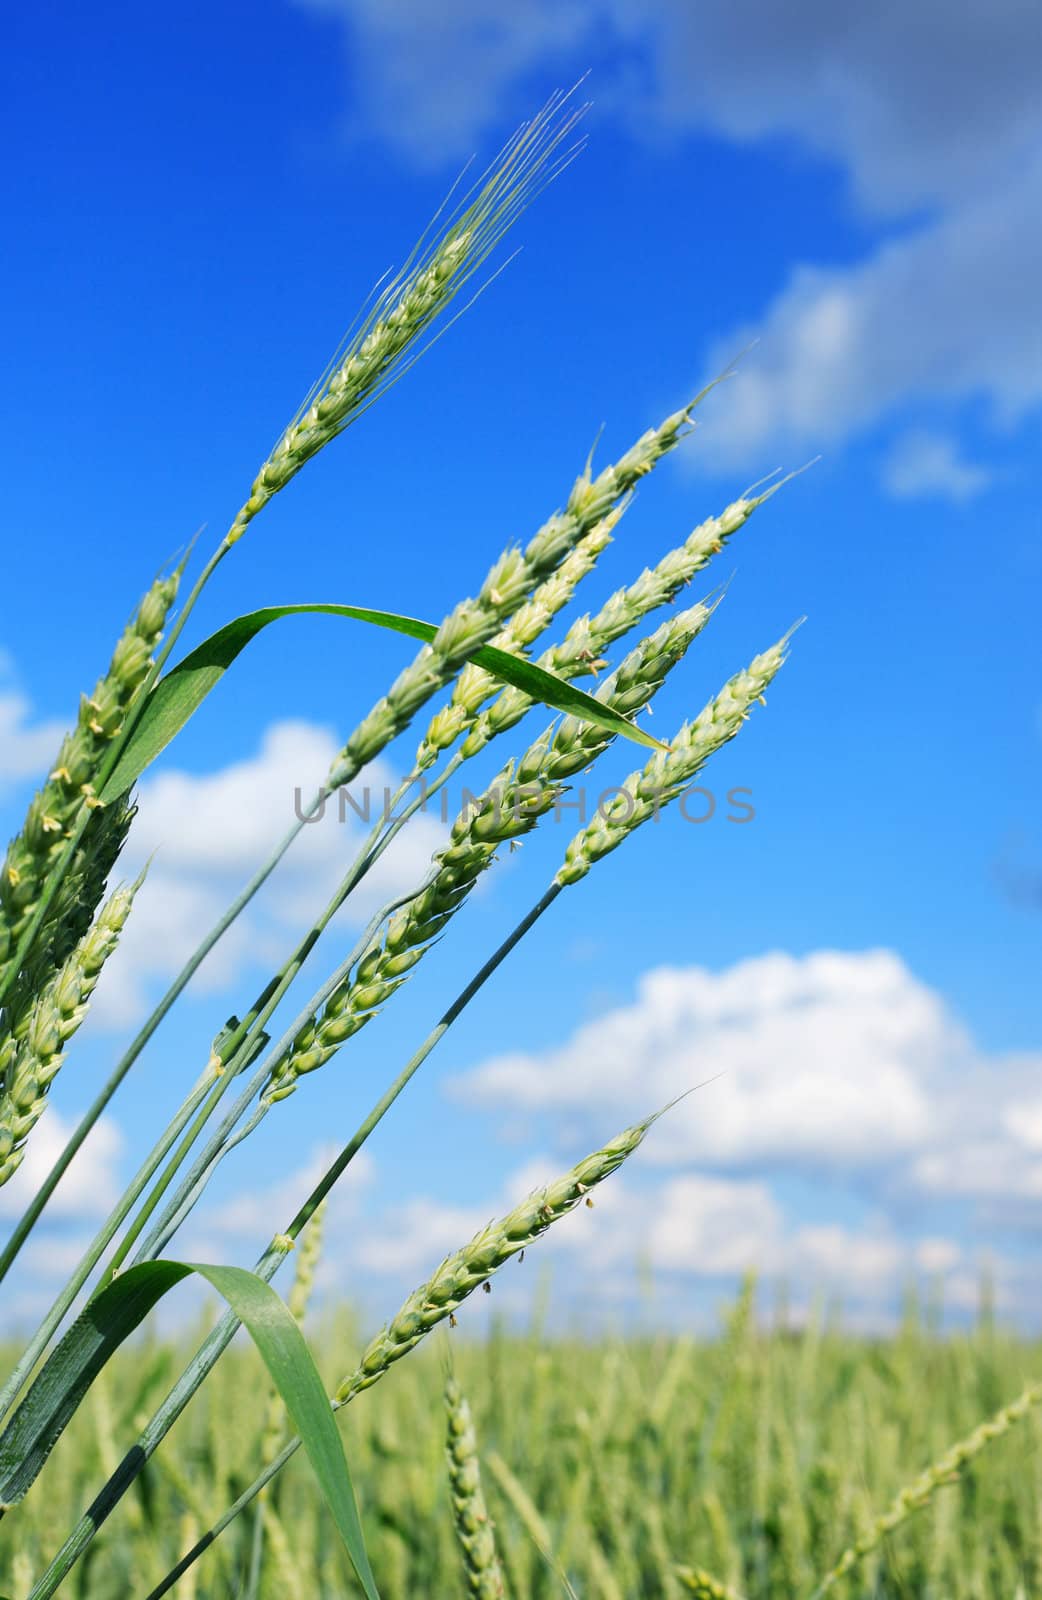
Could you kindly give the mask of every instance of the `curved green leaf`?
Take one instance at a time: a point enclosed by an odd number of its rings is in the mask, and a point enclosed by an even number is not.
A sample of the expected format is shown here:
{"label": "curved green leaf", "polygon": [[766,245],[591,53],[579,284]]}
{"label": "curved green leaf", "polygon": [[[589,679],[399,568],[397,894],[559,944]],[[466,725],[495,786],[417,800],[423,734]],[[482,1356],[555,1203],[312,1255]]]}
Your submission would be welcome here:
{"label": "curved green leaf", "polygon": [[271,1286],[244,1268],[159,1260],[130,1268],[90,1302],[53,1352],[0,1438],[0,1512],[9,1509],[24,1497],[90,1385],[117,1348],[134,1331],[167,1291],[193,1272],[204,1278],[226,1301],[251,1336],[286,1407],[294,1429],[300,1434],[324,1499],[369,1600],[379,1600],[365,1547],[343,1444],[329,1400],[303,1335],[285,1304]]}
{"label": "curved green leaf", "polygon": [[[212,634],[158,682],[145,704],[140,717],[100,797],[106,803],[124,793],[178,733],[249,642],[269,623],[298,614],[326,614],[370,623],[425,642],[433,640],[439,630],[435,625],[395,613],[332,603],[317,603],[268,607],[239,617]],[[472,651],[468,658],[502,680],[552,708],[576,716],[648,748],[663,749],[661,743],[601,701],[523,658],[487,645]]]}

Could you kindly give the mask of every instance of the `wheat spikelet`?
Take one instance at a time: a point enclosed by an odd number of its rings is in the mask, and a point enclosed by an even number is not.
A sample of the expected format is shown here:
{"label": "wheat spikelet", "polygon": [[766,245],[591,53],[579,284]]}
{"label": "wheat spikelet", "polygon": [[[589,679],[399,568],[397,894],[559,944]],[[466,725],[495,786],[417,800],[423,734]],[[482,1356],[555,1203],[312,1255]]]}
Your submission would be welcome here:
{"label": "wheat spikelet", "polygon": [[594,862],[619,846],[632,832],[683,791],[713,753],[734,737],[786,659],[788,634],[729,681],[715,699],[690,723],[682,728],[667,751],[654,753],[642,771],[629,775],[610,804],[599,809],[593,820],[573,838],[567,849],[565,862],[555,877],[561,885],[575,883],[589,871]]}
{"label": "wheat spikelet", "polygon": [[[512,654],[523,654],[545,629],[554,616],[570,602],[580,581],[594,569],[597,559],[610,542],[613,531],[627,507],[624,502],[609,512],[576,545],[555,573],[545,580],[491,641],[496,647]],[[455,685],[449,703],[433,717],[417,751],[415,770],[422,773],[470,727],[483,704],[501,689],[502,681],[476,663],[468,662],[464,666]]]}
{"label": "wheat spikelet", "polygon": [[814,1600],[824,1595],[860,1561],[915,1513],[927,1505],[938,1489],[955,1481],[963,1468],[992,1442],[1006,1433],[1042,1401],[1042,1381],[1027,1386],[1018,1397],[954,1445],[914,1480],[900,1491],[891,1504],[844,1553],[815,1590]]}
{"label": "wheat spikelet", "polygon": [[[93,786],[110,741],[121,731],[128,710],[153,665],[152,656],[177,593],[179,574],[156,580],[118,642],[108,672],[100,679],[91,695],[82,699],[76,726],[64,739],[52,774],[31,803],[21,833],[10,843],[0,875],[0,985],[11,979],[18,941],[34,916],[51,867],[87,808],[97,807]],[[87,912],[89,920],[97,906],[96,899]],[[45,943],[45,929],[36,944]]]}
{"label": "wheat spikelet", "polygon": [[616,463],[591,480],[588,471],[576,481],[563,512],[554,513],[524,548],[505,550],[488,575],[476,599],[463,600],[443,622],[434,640],[423,648],[357,728],[330,769],[325,786],[331,791],[349,782],[409,724],[416,711],[455,676],[469,655],[493,638],[537,586],[555,573],[585,536],[597,529],[628,491],[688,429],[690,413],[698,398],[649,431]]}
{"label": "wheat spikelet", "polygon": [[[601,658],[609,647],[632,630],[645,616],[673,599],[743,525],[758,507],[776,491],[772,489],[760,496],[733,501],[718,517],[711,518],[697,527],[682,545],[669,552],[654,568],[646,569],[634,583],[615,592],[593,617],[582,617],[575,622],[563,640],[540,655],[536,664],[566,681],[596,671],[604,664]],[[499,693],[491,705],[476,717],[461,750],[466,759],[478,754],[490,740],[513,727],[534,704],[525,692],[510,685]]]}
{"label": "wheat spikelet", "polygon": [[0,1187],[12,1177],[23,1157],[26,1140],[45,1109],[48,1090],[62,1064],[64,1047],[83,1021],[103,966],[116,946],[131,909],[137,886],[118,889],[106,904],[93,925],[23,1017],[17,1034],[11,1033],[0,1046]]}
{"label": "wheat spikelet", "polygon": [[[502,649],[524,650],[572,596],[578,581],[590,571],[627,505],[626,496],[690,430],[692,413],[704,395],[700,393],[686,406],[644,433],[628,452],[593,479],[590,463],[573,487],[564,515],[557,513],[542,531],[546,533],[572,516],[582,536],[558,573],[544,582],[496,642]],[[651,573],[645,572],[631,590],[620,590],[600,613],[596,624],[579,623],[563,645],[541,657],[538,664],[567,678],[589,670],[599,651],[631,629],[649,610],[671,598],[765,499],[767,495],[740,502],[692,533],[685,545],[671,554]],[[473,723],[482,705],[502,687],[496,679],[478,666],[465,667],[449,705],[434,718],[417,753],[416,768],[423,771]],[[533,702],[522,691],[509,691],[508,704],[515,713],[510,721],[500,720],[496,732],[513,725]]]}
{"label": "wheat spikelet", "polygon": [[679,1566],[674,1569],[676,1576],[686,1591],[699,1600],[740,1600],[734,1590],[717,1581],[703,1569],[685,1566]]}
{"label": "wheat spikelet", "polygon": [[357,1368],[340,1383],[335,1394],[336,1404],[344,1404],[379,1380],[393,1364],[411,1351],[430,1331],[456,1311],[462,1302],[485,1282],[509,1259],[537,1239],[555,1222],[579,1205],[588,1192],[609,1177],[638,1148],[655,1116],[625,1130],[558,1180],[534,1192],[503,1218],[491,1222],[465,1246],[446,1258],[430,1279],[412,1293],[392,1321],[375,1336],[363,1354]]}
{"label": "wheat spikelet", "polygon": [[505,1593],[502,1571],[497,1553],[494,1530],[483,1495],[476,1437],[469,1404],[456,1380],[450,1376],[444,1389],[447,1418],[447,1459],[454,1523],[462,1555],[468,1593],[478,1600],[501,1600]]}
{"label": "wheat spikelet", "polygon": [[136,810],[125,796],[93,811],[63,879],[48,908],[29,958],[8,986],[0,1016],[0,1047],[9,1036],[23,1033],[26,1013],[44,987],[86,932],[104,895],[105,885],[124,844]]}
{"label": "wheat spikelet", "polygon": [[550,181],[570,154],[561,150],[583,110],[562,111],[566,97],[555,95],[535,119],[518,130],[488,171],[469,204],[465,204],[435,240],[422,240],[404,270],[386,287],[346,347],[340,350],[257,474],[249,496],[231,524],[226,542],[235,543],[271,498],[293,478],[303,465],[339,434],[401,374],[407,354],[479,268],[527,204]]}
{"label": "wheat spikelet", "polygon": [[[437,853],[427,885],[389,920],[382,939],[363,955],[355,970],[328,999],[321,1015],[312,1019],[299,1032],[288,1055],[275,1068],[263,1093],[266,1102],[277,1102],[293,1092],[300,1077],[324,1065],[347,1039],[367,1024],[401,984],[495,858],[499,846],[529,833],[562,795],[564,781],[594,761],[615,737],[596,725],[569,716],[549,729],[515,762],[509,762],[486,793],[455,820],[448,845]],[[700,604],[669,620],[633,650],[600,688],[597,696],[628,717],[645,707],[711,615],[710,607]]]}

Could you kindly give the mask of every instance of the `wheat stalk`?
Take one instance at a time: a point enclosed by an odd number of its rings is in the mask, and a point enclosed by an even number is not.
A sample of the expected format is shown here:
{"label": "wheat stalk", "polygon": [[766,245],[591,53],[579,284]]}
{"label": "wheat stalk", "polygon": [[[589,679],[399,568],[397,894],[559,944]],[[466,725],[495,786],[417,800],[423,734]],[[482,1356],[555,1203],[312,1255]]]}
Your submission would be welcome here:
{"label": "wheat stalk", "polygon": [[[87,812],[99,806],[93,787],[109,745],[121,732],[129,709],[152,668],[153,654],[177,594],[179,573],[155,581],[117,643],[108,671],[81,703],[76,725],[64,740],[49,780],[31,803],[21,831],[10,843],[0,875],[0,992],[5,991],[16,976],[14,969],[19,941],[36,913],[50,871]],[[60,931],[69,903],[56,897],[35,940],[37,951]],[[96,899],[86,912],[88,922],[98,904]]]}
{"label": "wheat stalk", "polygon": [[981,1424],[969,1435],[949,1448],[943,1455],[897,1494],[887,1511],[878,1517],[844,1553],[814,1591],[813,1600],[819,1600],[859,1562],[915,1513],[927,1505],[939,1489],[953,1483],[966,1465],[996,1439],[1004,1435],[1042,1401],[1042,1381],[1026,1387],[1018,1397]]}
{"label": "wheat stalk", "polygon": [[105,963],[115,949],[131,909],[138,884],[117,889],[56,975],[20,1020],[18,1031],[9,1035],[0,1046],[0,1186],[6,1184],[20,1165],[28,1137],[45,1110],[48,1091],[63,1062],[65,1046],[85,1019],[89,1001]]}
{"label": "wheat stalk", "polygon": [[[569,716],[545,732],[518,761],[509,762],[487,792],[455,820],[448,844],[436,853],[427,885],[391,918],[382,937],[327,1000],[322,1014],[311,1019],[299,1032],[290,1050],[272,1071],[263,1097],[270,1105],[293,1093],[300,1077],[324,1065],[349,1038],[368,1023],[402,983],[493,861],[499,847],[529,833],[560,797],[565,780],[598,758],[614,737],[597,725]],[[708,620],[712,609],[701,603],[667,621],[630,653],[599,691],[599,699],[629,717],[646,705]]]}
{"label": "wheat stalk", "polygon": [[253,519],[314,455],[349,426],[401,373],[405,359],[418,338],[434,323],[489,255],[517,217],[574,152],[562,152],[562,147],[585,108],[561,112],[567,97],[555,94],[536,118],[521,127],[489,169],[473,197],[432,242],[423,239],[404,269],[384,290],[347,345],[340,350],[258,472],[249,496],[233,520],[225,541],[230,545],[240,539]]}
{"label": "wheat stalk", "polygon": [[[674,599],[723,547],[725,543],[775,491],[777,486],[759,496],[735,500],[723,513],[700,524],[682,545],[670,551],[654,568],[646,569],[632,585],[618,589],[594,616],[578,618],[560,643],[551,647],[538,658],[538,666],[568,680],[602,668],[604,651],[634,628],[649,613]],[[513,686],[507,686],[475,720],[460,750],[464,760],[478,754],[493,738],[512,728],[533,705],[531,697]]]}
{"label": "wheat stalk", "polygon": [[593,864],[618,846],[639,826],[651,818],[688,786],[709,758],[740,731],[755,702],[760,701],[785,660],[790,633],[753,660],[745,670],[734,676],[693,722],[683,726],[667,751],[654,753],[643,769],[628,776],[609,805],[599,808],[593,820],[571,840],[555,881],[562,886],[574,883],[587,874]]}
{"label": "wheat stalk", "polygon": [[456,1312],[463,1301],[488,1280],[512,1257],[539,1238],[551,1225],[579,1205],[592,1189],[609,1177],[638,1148],[659,1113],[627,1129],[554,1182],[533,1192],[503,1218],[490,1222],[469,1243],[446,1258],[430,1278],[410,1295],[394,1318],[370,1341],[355,1370],[341,1381],[335,1392],[335,1401],[342,1406],[383,1377],[390,1367],[413,1349],[433,1329]]}
{"label": "wheat stalk", "polygon": [[451,1375],[446,1382],[444,1395],[447,1417],[447,1459],[454,1524],[462,1555],[468,1593],[478,1600],[501,1600],[505,1593],[502,1571],[497,1553],[494,1529],[483,1494],[476,1436],[469,1404],[457,1381]]}
{"label": "wheat stalk", "polygon": [[329,791],[348,783],[407,726],[418,709],[455,676],[470,653],[491,640],[537,586],[552,576],[586,536],[596,531],[631,488],[687,432],[694,401],[648,432],[619,461],[591,480],[588,470],[575,483],[563,512],[555,512],[522,550],[514,548],[504,552],[489,573],[476,598],[463,601],[444,620],[435,639],[425,646],[361,723],[334,762],[325,784]]}

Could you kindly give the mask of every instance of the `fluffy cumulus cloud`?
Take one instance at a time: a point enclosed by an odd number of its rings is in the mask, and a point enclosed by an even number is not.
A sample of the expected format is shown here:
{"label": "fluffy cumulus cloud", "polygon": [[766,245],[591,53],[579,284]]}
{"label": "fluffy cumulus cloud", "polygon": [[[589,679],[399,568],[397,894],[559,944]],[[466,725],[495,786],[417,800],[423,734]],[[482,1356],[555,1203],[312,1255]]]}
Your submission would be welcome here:
{"label": "fluffy cumulus cloud", "polygon": [[[195,774],[169,770],[141,784],[138,815],[121,866],[126,876],[148,867],[126,935],[99,983],[91,1027],[122,1027],[140,1016],[156,986],[176,973],[234,896],[294,822],[297,806],[308,804],[338,748],[331,731],[300,720],[269,726],[254,754],[213,773]],[[321,818],[306,825],[288,856],[253,904],[221,940],[196,980],[212,992],[224,989],[248,964],[282,960],[291,934],[299,934],[324,905],[368,831],[357,810],[330,802]],[[419,815],[373,868],[349,906],[352,921],[368,918],[376,907],[420,881],[443,830],[437,815]],[[395,781],[389,769],[377,761],[351,788],[357,807],[376,820]]]}
{"label": "fluffy cumulus cloud", "polygon": [[378,135],[420,166],[435,167],[469,157],[484,130],[502,121],[504,99],[531,70],[566,62],[574,50],[589,39],[591,8],[580,0],[523,0],[506,7],[497,0],[449,0],[435,8],[417,7],[412,0],[296,0],[305,9],[346,26],[353,130]]}
{"label": "fluffy cumulus cloud", "polygon": [[529,0],[506,8],[490,0],[451,0],[435,9],[418,9],[407,0],[297,0],[303,8],[343,22],[357,120],[412,156],[433,164],[468,155],[489,125],[498,123],[533,71],[596,62],[598,99],[612,98],[635,125],[715,131],[742,142],[786,135],[847,166],[865,203],[887,210],[954,196],[989,176],[995,160],[1013,161],[1037,135],[1037,63],[1042,24],[1032,0],[1004,0],[953,21],[941,0],[926,0],[912,10],[895,0],[855,12],[818,0],[802,0],[781,10],[758,0],[711,0],[697,7],[675,0],[650,7],[631,0]]}
{"label": "fluffy cumulus cloud", "polygon": [[1005,184],[963,203],[929,224],[883,244],[858,266],[839,268],[801,267],[754,324],[728,335],[709,359],[714,371],[754,333],[761,341],[736,382],[723,387],[706,425],[722,466],[753,461],[774,447],[787,453],[835,443],[874,425],[897,407],[954,405],[983,395],[996,422],[1003,425],[1021,420],[1042,402],[1042,160],[1036,159]]}
{"label": "fluffy cumulus cloud", "polygon": [[[593,1212],[582,1206],[554,1225],[527,1254],[533,1269],[551,1268],[555,1310],[566,1315],[580,1305],[586,1323],[628,1312],[636,1301],[638,1276],[651,1270],[661,1311],[688,1324],[704,1320],[747,1272],[768,1283],[785,1282],[794,1314],[805,1312],[822,1292],[841,1297],[850,1318],[865,1325],[882,1325],[892,1318],[903,1288],[912,1280],[943,1282],[946,1301],[953,1310],[972,1310],[978,1302],[981,1261],[972,1249],[941,1233],[906,1234],[879,1214],[854,1225],[790,1220],[768,1181],[693,1171],[661,1178],[638,1159],[596,1191]],[[422,1280],[448,1252],[466,1243],[492,1216],[503,1214],[517,1198],[562,1169],[561,1158],[528,1163],[481,1205],[459,1206],[417,1196],[370,1220],[350,1252],[351,1262],[385,1285],[379,1303],[390,1304]],[[531,1283],[513,1264],[496,1278],[492,1307],[500,1312],[524,1314],[530,1305]],[[1016,1273],[1003,1261],[994,1275],[1004,1305],[1014,1305],[1023,1292]],[[488,1313],[480,1294],[465,1310],[468,1330]]]}
{"label": "fluffy cumulus cloud", "polygon": [[[455,0],[423,12],[405,0],[297,0],[297,4],[344,27],[353,121],[425,166],[455,161],[472,152],[488,127],[532,103],[533,79],[595,67],[597,101],[638,137],[704,132],[745,144],[795,145],[845,173],[854,202],[872,219],[902,218],[902,232],[879,240],[858,263],[837,268],[806,262],[754,316],[761,343],[739,382],[718,397],[710,458],[724,470],[763,463],[768,453],[834,444],[924,401],[952,408],[983,395],[1003,421],[1020,416],[1042,402],[1042,172],[1036,67],[1042,47],[1042,12],[1033,0],[1003,0],[953,16],[940,0],[851,8],[810,0],[779,8],[760,0],[666,0],[652,8],[632,0],[528,0],[506,8],[485,0]],[[910,481],[964,495],[984,486],[973,470],[935,459],[887,471],[884,482],[902,495]],[[746,330],[734,330],[720,344],[726,358],[745,343]],[[718,370],[720,352],[712,352],[706,370]]]}
{"label": "fluffy cumulus cloud", "polygon": [[691,1160],[710,1167],[873,1168],[893,1163],[920,1149],[930,1130],[934,1087],[941,1076],[969,1056],[969,1046],[937,996],[915,981],[897,957],[884,951],[853,955],[825,950],[802,959],[779,953],[751,959],[716,975],[700,968],[658,969],[641,978],[636,1000],[586,1024],[560,1048],[539,1056],[518,1053],[490,1060],[454,1082],[454,1093],[472,1103],[576,1112],[595,1104],[604,1117],[643,1105],[653,1108],[694,1089],[658,1126],[648,1148],[654,1160]]}
{"label": "fluffy cumulus cloud", "polygon": [[772,953],[715,973],[699,968],[663,968],[644,975],[633,1001],[584,1025],[556,1049],[497,1056],[448,1081],[455,1103],[524,1117],[530,1125],[578,1130],[594,1143],[641,1110],[666,1103],[701,1083],[659,1122],[612,1194],[613,1225],[598,1254],[616,1262],[645,1250],[653,1265],[672,1273],[714,1278],[757,1266],[804,1284],[831,1283],[870,1301],[892,1293],[903,1276],[944,1274],[960,1299],[971,1302],[982,1248],[1007,1251],[1027,1229],[1037,1230],[1042,1180],[1042,1057],[989,1056],[968,1036],[938,994],[921,984],[894,953],[819,951],[802,958]]}

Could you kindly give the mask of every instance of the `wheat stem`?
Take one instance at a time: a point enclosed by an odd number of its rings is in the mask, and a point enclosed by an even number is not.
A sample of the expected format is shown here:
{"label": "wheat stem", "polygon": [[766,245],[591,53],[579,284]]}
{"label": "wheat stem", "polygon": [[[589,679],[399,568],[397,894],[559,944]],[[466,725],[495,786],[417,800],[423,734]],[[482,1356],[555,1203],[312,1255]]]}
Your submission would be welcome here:
{"label": "wheat stem", "polygon": [[[598,819],[609,832],[582,830],[567,851],[566,863],[541,898],[470,981],[326,1171],[283,1234],[276,1235],[254,1269],[266,1282],[274,1275],[292,1241],[297,1238],[380,1121],[465,1007],[568,884],[579,880],[601,856],[617,846],[640,823],[681,792],[712,753],[739,731],[753,701],[760,696],[785,659],[788,635],[727,685],[694,722],[682,729],[669,752],[626,782],[636,810],[624,819],[614,808]],[[229,1312],[216,1328],[53,1561],[30,1600],[47,1600],[86,1548],[234,1336],[239,1323]]]}

